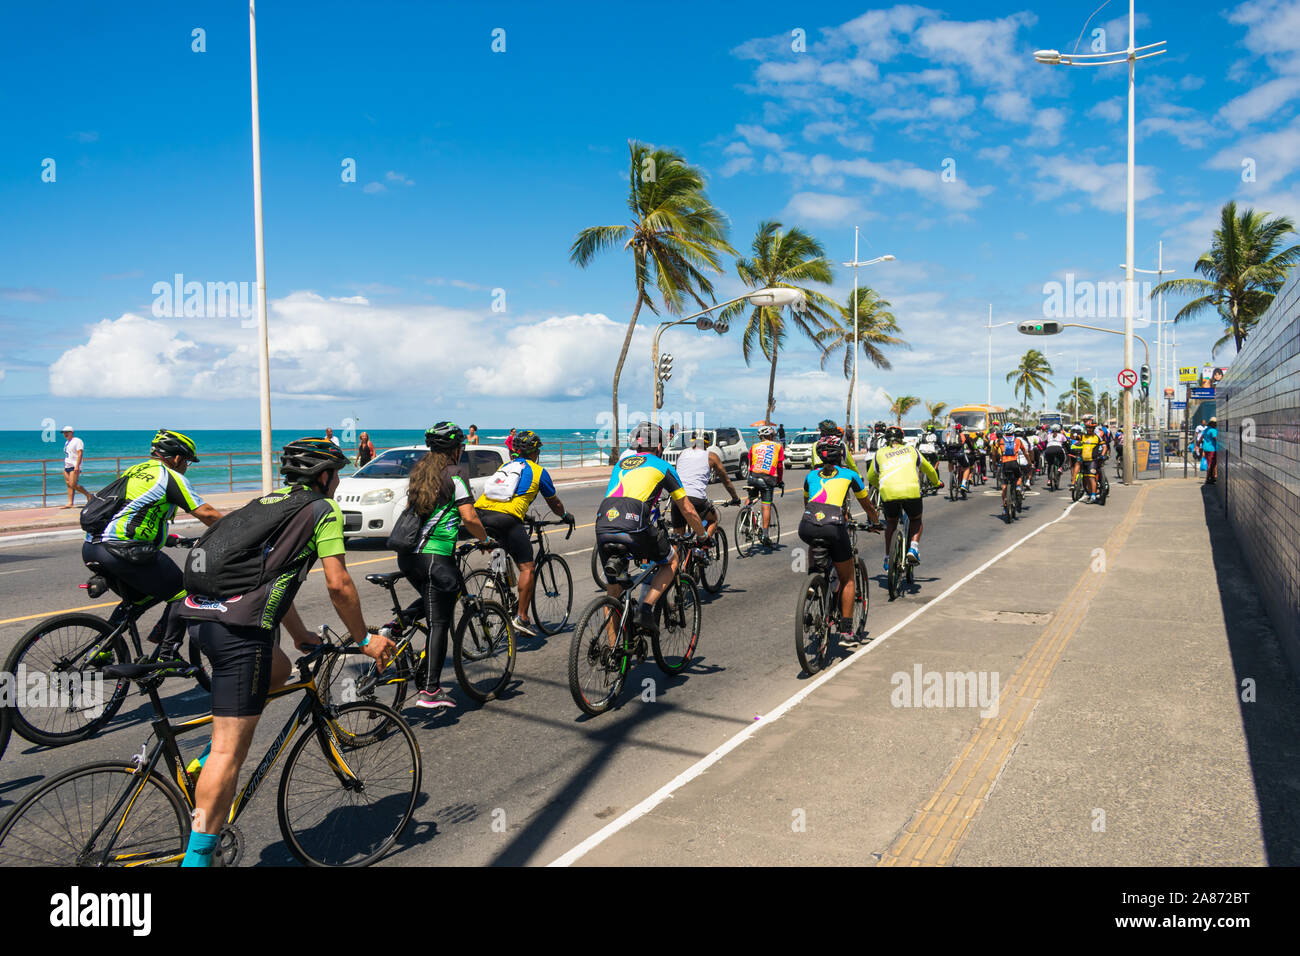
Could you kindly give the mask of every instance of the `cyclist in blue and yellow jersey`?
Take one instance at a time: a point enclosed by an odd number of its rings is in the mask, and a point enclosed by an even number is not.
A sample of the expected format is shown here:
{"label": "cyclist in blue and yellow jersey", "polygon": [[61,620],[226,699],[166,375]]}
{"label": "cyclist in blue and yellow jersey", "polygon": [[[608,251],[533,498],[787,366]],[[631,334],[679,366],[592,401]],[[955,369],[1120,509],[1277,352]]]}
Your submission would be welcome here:
{"label": "cyclist in blue and yellow jersey", "polygon": [[[672,581],[676,570],[675,550],[671,546],[662,523],[654,525],[651,516],[661,492],[667,492],[675,508],[679,510],[694,533],[703,538],[707,531],[691,503],[674,467],[661,457],[665,439],[664,430],[654,423],[642,422],[631,431],[628,444],[633,453],[625,456],[615,465],[595,522],[596,548],[607,577],[607,592],[616,599],[621,597],[623,588],[615,581],[626,572],[628,556],[661,566],[651,580],[638,616],[639,627],[651,634],[659,633],[653,611],[654,606]],[[610,633],[611,644],[617,635]]]}
{"label": "cyclist in blue and yellow jersey", "polygon": [[[818,429],[821,437],[833,436],[844,437],[843,429],[835,424],[834,420],[826,419],[819,423]],[[847,442],[845,442],[843,459],[840,466],[856,472],[861,476],[863,474],[854,460]],[[870,441],[875,443],[879,435],[879,443],[883,445],[884,423],[876,423],[879,432],[874,433]],[[822,463],[816,445],[814,445],[811,460],[813,468],[819,467]]]}
{"label": "cyclist in blue and yellow jersey", "polygon": [[892,537],[897,527],[900,513],[905,513],[909,520],[910,539],[907,560],[910,565],[919,564],[919,545],[922,529],[922,505],[919,472],[923,471],[930,482],[939,488],[945,487],[935,468],[914,447],[905,443],[902,428],[896,425],[887,427],[885,438],[887,443],[873,455],[868,465],[866,479],[870,486],[879,488],[882,509],[886,520],[885,567],[887,572]]}
{"label": "cyclist in blue and yellow jersey", "polygon": [[800,539],[808,544],[825,546],[836,569],[840,588],[840,613],[838,625],[842,644],[851,640],[853,605],[855,594],[852,549],[846,524],[850,491],[856,497],[874,525],[881,521],[860,475],[840,465],[847,450],[845,442],[837,435],[821,436],[815,447],[823,465],[806,476],[803,489],[805,507],[798,531]]}
{"label": "cyclist in blue and yellow jersey", "polygon": [[784,447],[776,440],[777,432],[773,426],[761,426],[758,432],[759,440],[749,449],[749,470],[748,485],[762,500],[762,543],[768,547],[772,544],[768,533],[773,499],[773,490],[777,487],[783,487]]}
{"label": "cyclist in blue and yellow jersey", "polygon": [[107,574],[142,593],[168,602],[155,635],[164,636],[167,651],[173,652],[182,635],[183,623],[172,612],[174,602],[185,596],[182,569],[160,549],[167,539],[168,529],[178,507],[190,513],[209,527],[222,517],[221,512],[203,501],[184,476],[190,463],[199,462],[195,441],[181,433],[161,428],[153,438],[150,458],[127,469],[118,480],[124,479],[123,500],[99,533],[87,533],[82,548],[83,561],[99,563]]}
{"label": "cyclist in blue and yellow jersey", "polygon": [[523,520],[535,498],[540,494],[554,513],[567,523],[574,524],[574,517],[566,512],[547,470],[536,462],[543,443],[534,431],[526,430],[516,434],[513,443],[514,458],[491,477],[474,506],[488,535],[500,543],[519,567],[518,590],[519,609],[512,623],[516,630],[530,637],[537,637],[537,632],[527,617],[535,586],[535,566],[532,539]]}

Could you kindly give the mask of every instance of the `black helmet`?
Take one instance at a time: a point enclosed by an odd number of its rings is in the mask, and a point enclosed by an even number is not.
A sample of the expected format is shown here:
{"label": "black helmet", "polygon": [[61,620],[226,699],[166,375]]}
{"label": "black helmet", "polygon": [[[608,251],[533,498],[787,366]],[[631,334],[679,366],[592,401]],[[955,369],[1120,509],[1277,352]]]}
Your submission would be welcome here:
{"label": "black helmet", "polygon": [[885,435],[886,442],[901,442],[904,438],[904,434],[902,428],[896,425],[891,425],[886,428]]}
{"label": "black helmet", "polygon": [[663,428],[653,423],[643,421],[633,428],[629,435],[628,442],[629,447],[639,450],[655,448],[663,448],[665,443],[665,434]]}
{"label": "black helmet", "polygon": [[197,463],[199,459],[196,453],[196,445],[192,439],[181,433],[161,428],[152,439],[152,450],[164,458],[179,456],[193,463]]}
{"label": "black helmet", "polygon": [[513,441],[513,450],[516,455],[528,458],[542,448],[542,442],[539,436],[532,430],[526,430],[517,434]]}
{"label": "black helmet", "polygon": [[838,425],[832,419],[827,419],[820,422],[818,426],[820,434],[827,435],[839,434],[840,430]]}
{"label": "black helmet", "polygon": [[823,435],[816,444],[816,450],[818,455],[825,463],[838,464],[843,463],[846,447],[844,440],[838,435]]}
{"label": "black helmet", "polygon": [[437,422],[425,431],[425,444],[433,451],[450,452],[464,445],[465,438],[464,431],[455,423],[448,421]]}
{"label": "black helmet", "polygon": [[302,481],[316,477],[327,471],[337,471],[349,463],[347,456],[331,440],[321,437],[299,439],[288,444],[282,449],[280,473],[292,481]]}

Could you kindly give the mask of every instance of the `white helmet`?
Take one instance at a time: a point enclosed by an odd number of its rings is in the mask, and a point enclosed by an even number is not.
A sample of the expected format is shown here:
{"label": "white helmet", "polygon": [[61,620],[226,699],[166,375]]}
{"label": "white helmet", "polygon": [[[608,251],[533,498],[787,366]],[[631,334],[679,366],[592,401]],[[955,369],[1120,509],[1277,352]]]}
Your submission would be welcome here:
{"label": "white helmet", "polygon": [[777,435],[777,431],[772,425],[766,425],[758,428],[758,435],[761,440],[769,440],[774,439]]}

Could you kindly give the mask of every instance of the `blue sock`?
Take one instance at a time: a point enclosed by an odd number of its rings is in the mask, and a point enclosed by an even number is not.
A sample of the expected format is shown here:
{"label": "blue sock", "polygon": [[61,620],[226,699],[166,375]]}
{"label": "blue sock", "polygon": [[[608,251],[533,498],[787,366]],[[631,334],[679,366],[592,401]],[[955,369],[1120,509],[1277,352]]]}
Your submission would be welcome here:
{"label": "blue sock", "polygon": [[218,841],[218,835],[196,832],[192,831],[186,853],[181,865],[183,867],[210,867],[212,863],[212,855]]}
{"label": "blue sock", "polygon": [[197,758],[201,768],[205,763],[211,752],[211,741],[210,739],[198,758]]}

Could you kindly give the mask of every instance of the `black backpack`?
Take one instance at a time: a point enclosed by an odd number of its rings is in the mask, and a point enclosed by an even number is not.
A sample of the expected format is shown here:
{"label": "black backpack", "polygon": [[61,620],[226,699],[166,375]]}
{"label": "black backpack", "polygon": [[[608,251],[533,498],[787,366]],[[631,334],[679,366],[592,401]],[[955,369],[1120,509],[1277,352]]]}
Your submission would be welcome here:
{"label": "black backpack", "polygon": [[130,469],[107,486],[95,494],[82,510],[80,516],[80,525],[85,532],[97,537],[101,535],[115,515],[122,509],[126,502],[126,490]]}
{"label": "black backpack", "polygon": [[280,547],[282,534],[290,523],[303,509],[324,498],[320,491],[297,485],[286,495],[259,498],[224,516],[201,536],[187,556],[184,572],[184,587],[190,594],[211,598],[223,599],[246,594],[286,572],[301,548]]}

